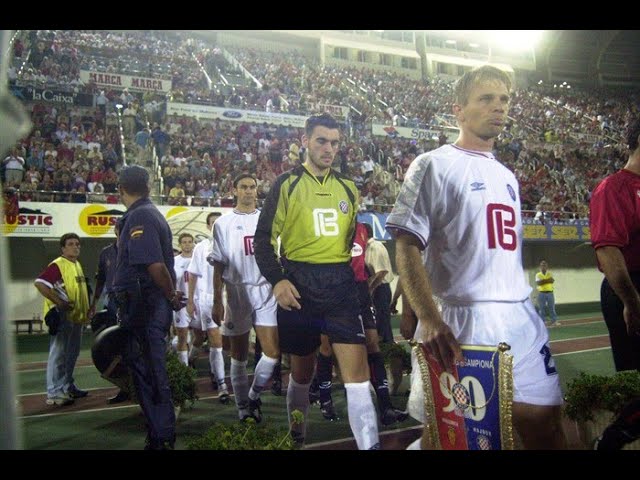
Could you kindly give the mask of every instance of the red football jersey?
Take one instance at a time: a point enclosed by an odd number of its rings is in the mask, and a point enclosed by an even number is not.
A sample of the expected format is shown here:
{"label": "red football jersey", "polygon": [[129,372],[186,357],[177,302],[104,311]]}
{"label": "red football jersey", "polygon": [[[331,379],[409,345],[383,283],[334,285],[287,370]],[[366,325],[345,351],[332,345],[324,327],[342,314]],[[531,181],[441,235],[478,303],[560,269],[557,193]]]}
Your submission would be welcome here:
{"label": "red football jersey", "polygon": [[365,260],[365,254],[368,238],[367,231],[363,224],[356,222],[356,228],[352,250],[352,255],[351,266],[354,272],[356,281],[358,282],[362,282],[367,280],[369,276],[366,269]]}
{"label": "red football jersey", "polygon": [[592,246],[596,249],[605,246],[614,246],[620,248],[625,260],[626,266],[630,272],[640,272],[640,176],[627,170],[621,170],[603,180],[594,190],[590,203],[590,229]]}

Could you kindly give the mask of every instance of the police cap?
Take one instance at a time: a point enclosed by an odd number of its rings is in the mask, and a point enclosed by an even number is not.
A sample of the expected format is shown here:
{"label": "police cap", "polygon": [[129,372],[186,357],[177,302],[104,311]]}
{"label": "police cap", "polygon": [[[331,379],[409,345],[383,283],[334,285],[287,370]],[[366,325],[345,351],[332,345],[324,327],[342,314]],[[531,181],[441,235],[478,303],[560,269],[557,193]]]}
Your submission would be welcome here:
{"label": "police cap", "polygon": [[129,194],[145,194],[149,192],[148,182],[149,184],[149,175],[146,169],[138,165],[126,166],[120,171],[118,181],[120,186],[122,186]]}

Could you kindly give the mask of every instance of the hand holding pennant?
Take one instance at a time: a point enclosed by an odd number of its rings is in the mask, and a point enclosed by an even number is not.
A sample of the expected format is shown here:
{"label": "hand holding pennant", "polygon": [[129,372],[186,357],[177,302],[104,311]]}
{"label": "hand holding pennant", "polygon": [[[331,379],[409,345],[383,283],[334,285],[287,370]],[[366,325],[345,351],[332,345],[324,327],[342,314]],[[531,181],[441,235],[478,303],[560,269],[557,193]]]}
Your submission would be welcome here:
{"label": "hand holding pennant", "polygon": [[[511,417],[512,400],[513,396],[512,356],[505,353],[511,348],[505,343],[496,346],[461,345],[464,360],[456,363],[452,369],[444,370],[439,360],[421,343],[413,342],[413,350],[418,368],[411,373],[422,380],[426,439],[431,448],[468,450],[513,449],[513,431]],[[417,383],[412,381],[412,394]]]}

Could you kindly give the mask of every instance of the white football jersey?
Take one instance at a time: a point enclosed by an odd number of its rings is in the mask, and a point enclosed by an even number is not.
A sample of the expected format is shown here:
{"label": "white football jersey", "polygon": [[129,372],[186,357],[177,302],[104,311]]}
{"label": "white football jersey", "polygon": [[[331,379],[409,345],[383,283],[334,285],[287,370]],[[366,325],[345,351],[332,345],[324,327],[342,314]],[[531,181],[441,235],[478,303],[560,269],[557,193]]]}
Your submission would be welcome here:
{"label": "white football jersey", "polygon": [[187,269],[191,261],[191,257],[185,257],[181,255],[174,256],[174,269],[176,276],[176,290],[183,292],[186,297],[188,286],[188,274]]}
{"label": "white football jersey", "polygon": [[198,277],[194,294],[194,300],[198,298],[205,298],[206,294],[213,294],[213,277],[214,269],[207,261],[207,255],[212,251],[212,241],[209,239],[202,239],[194,248],[192,257],[187,269],[188,274]]}
{"label": "white football jersey", "polygon": [[268,284],[267,280],[261,274],[255,259],[253,245],[254,236],[260,214],[259,210],[249,213],[241,213],[234,209],[232,212],[220,216],[214,225],[213,258],[226,266],[223,273],[223,279],[228,283],[236,285],[259,285]]}
{"label": "white football jersey", "polygon": [[522,267],[522,246],[523,234],[518,183],[512,172],[497,161],[491,153],[471,151],[449,144],[417,157],[410,166],[392,212],[387,218],[386,230],[406,230],[415,235],[426,248],[425,266],[429,274],[434,294],[446,302],[513,302],[526,300],[531,291]]}

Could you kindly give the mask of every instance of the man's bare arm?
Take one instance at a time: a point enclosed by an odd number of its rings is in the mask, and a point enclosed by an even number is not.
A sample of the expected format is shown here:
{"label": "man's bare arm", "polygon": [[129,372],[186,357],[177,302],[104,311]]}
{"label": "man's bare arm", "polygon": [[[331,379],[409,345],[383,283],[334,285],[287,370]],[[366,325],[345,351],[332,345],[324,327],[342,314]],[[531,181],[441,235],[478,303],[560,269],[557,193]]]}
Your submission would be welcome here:
{"label": "man's bare arm", "polygon": [[625,263],[623,255],[619,248],[612,246],[607,246],[596,249],[596,253],[598,260],[609,283],[616,294],[620,298],[624,305],[624,319],[627,324],[627,328],[630,334],[640,332],[640,295],[634,286]]}
{"label": "man's bare arm", "polygon": [[415,312],[422,329],[422,341],[427,348],[435,357],[443,368],[449,372],[453,370],[454,361],[462,361],[463,357],[461,349],[450,328],[443,322],[432,295],[432,291],[428,275],[423,265],[420,249],[421,245],[418,239],[413,235],[406,233],[401,233],[396,240],[396,263],[402,284],[403,292],[407,297],[412,308]]}

